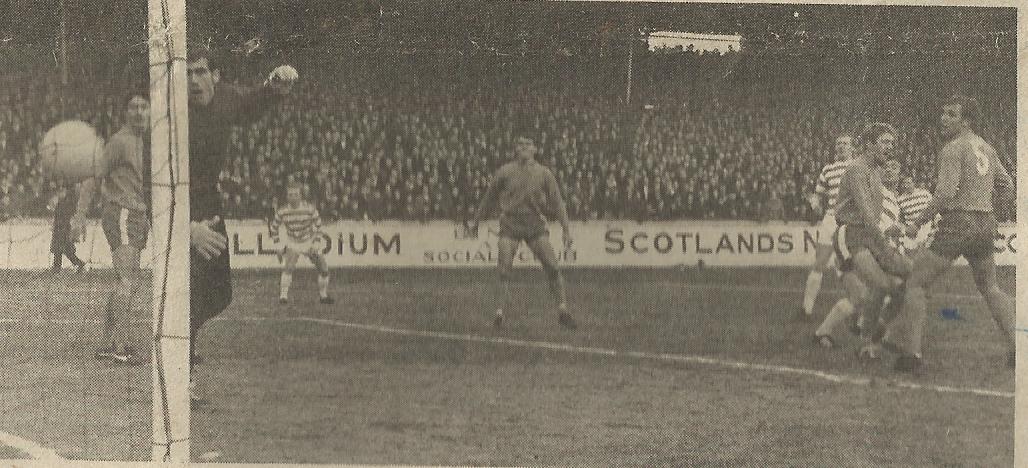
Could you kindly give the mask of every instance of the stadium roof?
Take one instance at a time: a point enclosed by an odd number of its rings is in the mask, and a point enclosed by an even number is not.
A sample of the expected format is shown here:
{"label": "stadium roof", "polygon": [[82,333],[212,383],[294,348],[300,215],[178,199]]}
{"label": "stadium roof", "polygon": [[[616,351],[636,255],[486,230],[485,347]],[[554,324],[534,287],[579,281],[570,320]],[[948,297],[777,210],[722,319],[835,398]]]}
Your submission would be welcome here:
{"label": "stadium roof", "polygon": [[[1017,14],[1014,8],[798,5],[592,2],[485,2],[466,0],[359,0],[348,2],[333,0],[188,0],[191,35],[203,36],[230,48],[258,36],[264,44],[282,48],[348,44],[356,47],[374,43],[381,47],[398,46],[420,48],[461,47],[508,48],[527,44],[532,49],[584,41],[623,40],[652,30],[741,35],[752,44],[787,38],[829,39],[843,45],[901,39],[928,43],[943,34],[952,40],[999,41],[1013,48]],[[69,34],[96,44],[115,41],[139,43],[146,15],[138,1],[63,0],[69,12]],[[58,0],[7,0],[0,3],[0,36],[5,44],[52,44],[59,25]]]}

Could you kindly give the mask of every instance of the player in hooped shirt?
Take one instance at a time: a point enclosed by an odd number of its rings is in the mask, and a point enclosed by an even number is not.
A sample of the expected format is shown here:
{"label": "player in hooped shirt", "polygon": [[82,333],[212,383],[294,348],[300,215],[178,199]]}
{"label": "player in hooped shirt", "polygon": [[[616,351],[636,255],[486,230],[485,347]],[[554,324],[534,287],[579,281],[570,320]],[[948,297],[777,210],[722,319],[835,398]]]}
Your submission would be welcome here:
{"label": "player in hooped shirt", "polygon": [[898,190],[902,165],[898,160],[892,159],[885,162],[882,174],[882,210],[878,227],[883,233],[892,232],[892,236],[887,238],[889,245],[901,253],[906,253],[905,246],[901,240],[905,231],[902,222],[902,209],[899,201]]}
{"label": "player in hooped shirt", "polygon": [[981,117],[977,100],[957,94],[942,105],[940,121],[943,137],[948,140],[937,157],[938,175],[934,197],[917,219],[912,221],[907,230],[908,235],[914,234],[921,226],[940,215],[936,232],[930,243],[915,255],[913,270],[907,281],[902,312],[888,326],[883,341],[883,346],[900,354],[895,363],[896,371],[919,373],[923,367],[922,344],[927,311],[926,290],[949,269],[956,259],[963,256],[971,268],[977,288],[987,304],[993,319],[1003,333],[1008,345],[1007,363],[1009,367],[1015,366],[1014,300],[997,285],[993,243],[999,226],[994,212],[998,200],[1014,200],[1013,181],[998,157],[995,149],[971,129]]}
{"label": "player in hooped shirt", "polygon": [[815,261],[808,275],[804,292],[802,308],[798,311],[798,317],[805,320],[812,316],[813,308],[820,290],[824,274],[831,267],[833,258],[832,237],[836,228],[835,208],[841,179],[854,154],[854,144],[853,137],[848,135],[841,135],[835,140],[836,161],[824,167],[818,178],[814,193],[810,199],[810,203],[815,212],[824,212],[823,218],[818,229],[818,238]]}
{"label": "player in hooped shirt", "polygon": [[[902,222],[906,228],[910,228],[926,209],[933,197],[931,193],[923,188],[916,186],[913,180],[909,175],[902,179],[901,186],[901,192],[898,199],[901,211]],[[908,235],[903,238],[906,250],[911,253],[924,245],[932,235],[935,227],[935,219],[919,228],[913,236]]]}
{"label": "player in hooped shirt", "polygon": [[[280,303],[287,303],[293,272],[300,255],[306,256],[317,267],[319,274],[318,281],[320,304],[334,304],[334,299],[328,295],[328,287],[330,280],[330,274],[326,261],[319,248],[318,241],[321,235],[321,221],[317,209],[302,198],[302,185],[295,181],[288,184],[286,203],[277,209],[269,227],[270,235],[274,242],[282,245],[281,256],[284,262],[280,285]],[[282,236],[283,227],[285,232]]]}

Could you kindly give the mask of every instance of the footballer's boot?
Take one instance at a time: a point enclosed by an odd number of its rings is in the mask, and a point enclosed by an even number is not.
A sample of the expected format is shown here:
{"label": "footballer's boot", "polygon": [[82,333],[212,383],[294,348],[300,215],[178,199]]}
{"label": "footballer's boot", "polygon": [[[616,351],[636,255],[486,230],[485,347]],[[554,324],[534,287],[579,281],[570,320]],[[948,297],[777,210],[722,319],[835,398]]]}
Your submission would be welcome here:
{"label": "footballer's boot", "polygon": [[862,326],[860,322],[859,314],[854,314],[849,318],[847,320],[847,328],[852,335],[856,336],[860,336],[862,332]]}
{"label": "footballer's boot", "polygon": [[923,360],[919,354],[911,354],[905,351],[901,348],[888,340],[882,339],[880,341],[884,349],[899,355],[894,364],[894,371],[908,373],[917,376],[921,375],[923,367]]}
{"label": "footballer's boot", "polygon": [[[882,343],[885,335],[887,331],[886,325],[880,321],[879,323],[875,325],[876,327],[872,335],[872,343]],[[886,347],[890,344],[885,343]]]}
{"label": "footballer's boot", "polygon": [[191,379],[188,385],[188,389],[190,400],[190,406],[194,407],[206,405],[208,401],[202,394],[198,388],[196,382]]}
{"label": "footballer's boot", "polygon": [[574,330],[577,328],[577,324],[572,315],[565,310],[559,313],[558,320],[559,324],[564,328],[570,330]]}
{"label": "footballer's boot", "polygon": [[836,346],[835,340],[829,335],[820,335],[814,334],[814,341],[817,345],[826,350],[830,349],[834,349]]}
{"label": "footballer's boot", "polygon": [[863,345],[857,352],[857,359],[863,363],[867,363],[881,359],[882,349],[881,344],[874,343]]}
{"label": "footballer's boot", "polygon": [[146,363],[146,361],[137,351],[127,346],[122,352],[117,351],[113,352],[110,358],[111,361],[116,364],[126,366],[138,366]]}
{"label": "footballer's boot", "polygon": [[321,297],[319,300],[320,304],[324,304],[328,305],[335,304],[335,299],[329,296],[325,296],[327,297]]}
{"label": "footballer's boot", "polygon": [[923,369],[923,360],[920,356],[905,354],[899,356],[894,363],[894,370],[897,372],[909,373],[915,376],[921,376]]}
{"label": "footballer's boot", "polygon": [[502,328],[503,324],[504,315],[502,309],[497,309],[494,316],[493,323],[494,328]]}

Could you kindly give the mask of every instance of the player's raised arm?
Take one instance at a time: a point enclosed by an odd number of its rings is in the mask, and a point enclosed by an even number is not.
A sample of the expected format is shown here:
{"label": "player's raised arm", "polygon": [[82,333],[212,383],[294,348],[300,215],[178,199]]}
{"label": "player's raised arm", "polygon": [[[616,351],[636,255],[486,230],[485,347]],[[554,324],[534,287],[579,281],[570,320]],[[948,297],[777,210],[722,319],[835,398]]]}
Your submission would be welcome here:
{"label": "player's raised arm", "polygon": [[247,124],[258,120],[265,115],[267,111],[283,100],[291,91],[295,83],[299,78],[297,71],[292,66],[284,65],[274,69],[260,86],[252,87],[229,86],[223,91],[231,96],[226,101],[228,112],[224,115],[234,124]]}

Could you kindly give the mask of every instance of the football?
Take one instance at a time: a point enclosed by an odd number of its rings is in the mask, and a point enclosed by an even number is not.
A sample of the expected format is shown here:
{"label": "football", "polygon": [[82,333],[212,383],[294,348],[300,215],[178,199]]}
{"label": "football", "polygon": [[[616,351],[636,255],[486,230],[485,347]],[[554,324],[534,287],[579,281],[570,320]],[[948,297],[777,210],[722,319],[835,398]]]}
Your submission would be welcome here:
{"label": "football", "polygon": [[98,166],[104,150],[104,141],[88,123],[81,121],[67,121],[59,124],[47,131],[42,140],[38,150],[44,175],[49,179],[67,182],[75,182],[92,177],[96,174]]}

